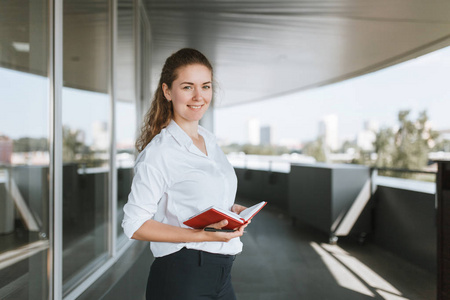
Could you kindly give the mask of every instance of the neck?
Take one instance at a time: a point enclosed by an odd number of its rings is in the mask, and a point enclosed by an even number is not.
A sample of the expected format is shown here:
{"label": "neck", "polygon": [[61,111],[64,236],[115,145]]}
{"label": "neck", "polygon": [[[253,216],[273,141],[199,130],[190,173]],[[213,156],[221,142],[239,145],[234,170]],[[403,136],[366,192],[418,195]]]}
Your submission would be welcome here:
{"label": "neck", "polygon": [[198,121],[192,122],[183,122],[182,120],[176,119],[174,117],[174,120],[188,135],[192,139],[198,139]]}

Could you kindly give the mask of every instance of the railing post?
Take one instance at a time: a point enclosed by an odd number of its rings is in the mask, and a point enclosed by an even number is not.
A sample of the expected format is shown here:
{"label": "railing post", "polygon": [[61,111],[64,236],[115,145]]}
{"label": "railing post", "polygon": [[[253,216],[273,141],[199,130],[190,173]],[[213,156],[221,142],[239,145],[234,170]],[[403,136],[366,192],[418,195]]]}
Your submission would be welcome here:
{"label": "railing post", "polygon": [[450,299],[450,161],[438,161],[438,171],[436,179],[437,189],[436,188],[437,204],[437,269],[437,300],[446,300]]}
{"label": "railing post", "polygon": [[370,192],[372,196],[376,191],[377,187],[376,178],[378,175],[378,169],[376,168],[372,168],[371,167],[370,172],[371,191]]}

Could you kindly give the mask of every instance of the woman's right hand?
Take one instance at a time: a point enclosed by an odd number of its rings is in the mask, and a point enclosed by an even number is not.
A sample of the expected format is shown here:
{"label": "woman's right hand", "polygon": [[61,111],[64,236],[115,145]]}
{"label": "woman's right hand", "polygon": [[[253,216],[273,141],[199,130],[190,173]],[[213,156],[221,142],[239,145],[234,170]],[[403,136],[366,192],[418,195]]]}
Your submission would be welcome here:
{"label": "woman's right hand", "polygon": [[[234,232],[213,232],[202,230],[201,229],[203,236],[204,234],[205,241],[216,241],[227,242],[234,238],[242,236],[244,232],[245,226],[246,228],[248,224],[246,224],[236,228]],[[226,219],[219,222],[206,226],[206,227],[210,227],[218,229],[222,229],[224,227],[229,223]]]}

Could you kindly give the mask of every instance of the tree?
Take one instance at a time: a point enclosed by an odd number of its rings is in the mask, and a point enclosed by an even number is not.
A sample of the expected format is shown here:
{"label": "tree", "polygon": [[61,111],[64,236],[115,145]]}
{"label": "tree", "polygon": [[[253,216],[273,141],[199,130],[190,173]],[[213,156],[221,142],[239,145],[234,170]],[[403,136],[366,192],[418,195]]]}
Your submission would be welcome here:
{"label": "tree", "polygon": [[315,158],[317,162],[327,162],[327,150],[325,147],[325,145],[323,137],[318,137],[316,140],[308,143],[303,147],[303,153],[306,155],[311,156]]}
{"label": "tree", "polygon": [[262,155],[280,155],[285,153],[289,153],[289,149],[288,148],[283,146],[263,145],[258,145],[244,144],[239,150],[247,154]]}
{"label": "tree", "polygon": [[64,126],[63,129],[63,162],[75,162],[77,159],[77,154],[82,152],[84,144],[79,141],[80,130],[73,130],[68,127],[69,126]]}
{"label": "tree", "polygon": [[36,138],[24,137],[13,141],[13,145],[14,152],[26,152],[43,151],[47,151],[49,150],[49,146],[48,141],[46,138]]}
{"label": "tree", "polygon": [[395,135],[393,129],[389,128],[382,128],[376,135],[376,140],[375,138],[374,146],[377,157],[375,164],[378,167],[393,167],[394,163],[393,162],[393,153],[395,152],[394,139]]}
{"label": "tree", "polygon": [[390,128],[385,128],[379,131],[376,137],[374,144],[377,155],[376,167],[390,167],[406,169],[422,169],[428,164],[428,154],[435,145],[439,136],[438,132],[431,129],[426,111],[421,111],[416,121],[409,118],[410,114],[409,110],[399,111],[398,117],[399,125],[398,131]]}

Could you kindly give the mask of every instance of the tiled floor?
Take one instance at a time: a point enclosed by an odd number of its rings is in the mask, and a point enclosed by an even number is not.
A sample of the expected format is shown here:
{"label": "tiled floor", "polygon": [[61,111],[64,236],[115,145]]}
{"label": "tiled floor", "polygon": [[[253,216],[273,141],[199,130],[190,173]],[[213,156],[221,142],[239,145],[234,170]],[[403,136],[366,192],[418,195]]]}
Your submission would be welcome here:
{"label": "tiled floor", "polygon": [[[233,270],[233,284],[239,300],[273,300],[296,299],[319,300],[330,299],[334,300],[377,299],[399,300],[403,299],[430,300],[436,298],[436,276],[413,265],[369,243],[360,245],[355,242],[341,239],[336,246],[329,245],[327,236],[301,225],[292,226],[290,219],[286,214],[268,205],[260,212],[246,229],[247,233],[242,238],[245,250],[236,258]],[[238,199],[237,203],[252,204],[244,199]]]}

